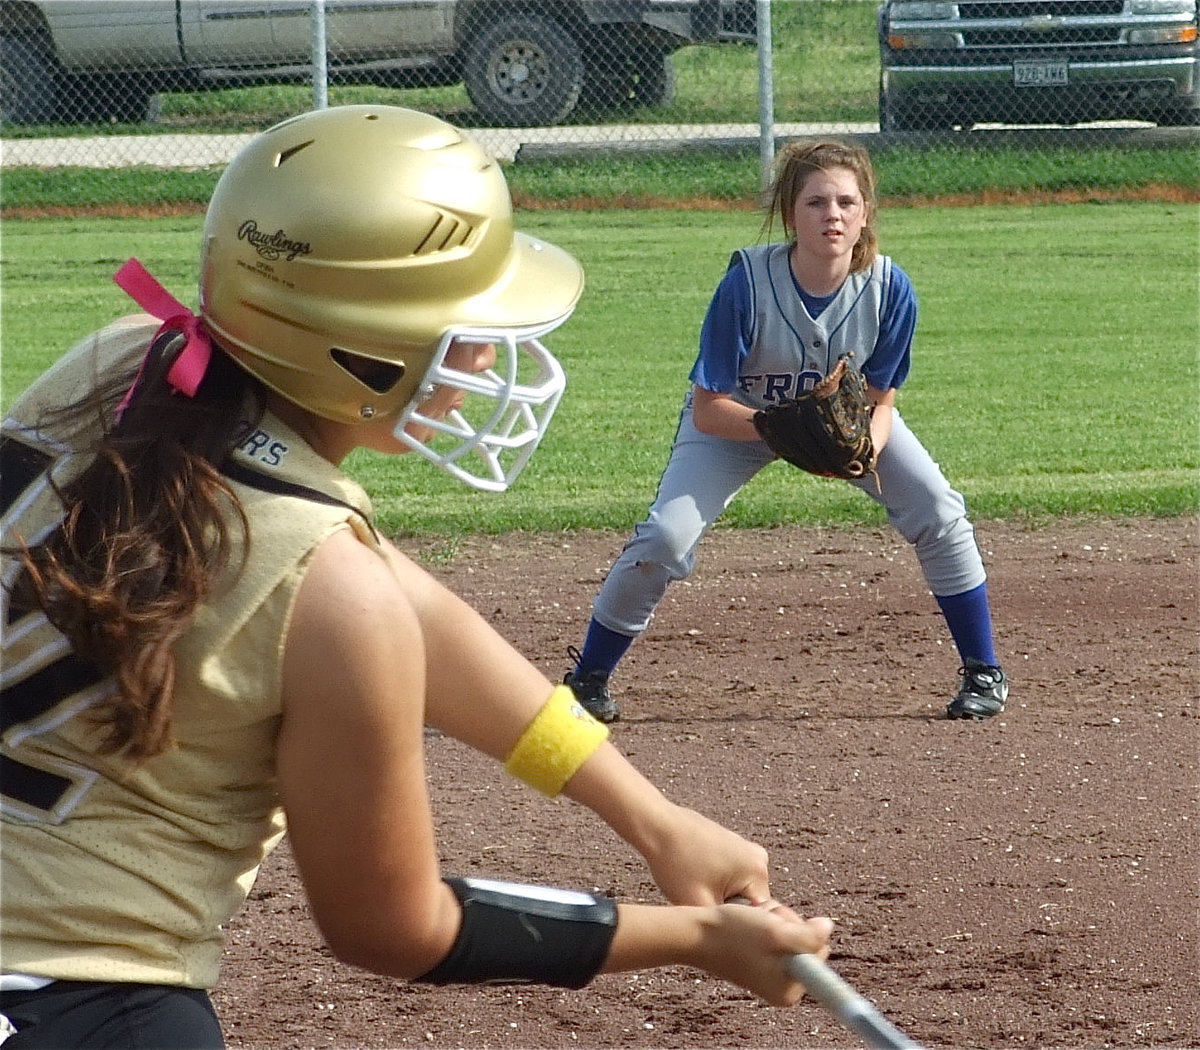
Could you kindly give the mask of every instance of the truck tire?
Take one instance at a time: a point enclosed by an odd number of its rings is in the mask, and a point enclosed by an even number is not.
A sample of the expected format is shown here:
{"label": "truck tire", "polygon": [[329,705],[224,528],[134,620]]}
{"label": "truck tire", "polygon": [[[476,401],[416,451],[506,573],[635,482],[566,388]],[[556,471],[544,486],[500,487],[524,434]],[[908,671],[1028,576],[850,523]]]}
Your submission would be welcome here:
{"label": "truck tire", "polygon": [[56,109],[58,120],[69,123],[145,123],[151,120],[151,100],[153,95],[146,80],[136,74],[115,75],[65,76],[60,82]]}
{"label": "truck tire", "polygon": [[580,111],[595,114],[638,106],[659,107],[670,104],[674,99],[676,91],[675,69],[668,52],[658,48],[634,51],[624,60],[612,61],[615,49],[585,56],[585,83],[579,106]]}
{"label": "truck tire", "polygon": [[0,35],[0,120],[24,125],[48,123],[54,118],[57,92],[56,76],[50,58],[29,37],[5,33]]}
{"label": "truck tire", "polygon": [[584,82],[584,62],[579,44],[556,21],[532,12],[513,14],[486,26],[467,44],[462,61],[463,79],[472,102],[482,119],[500,126],[531,126],[560,124],[574,111],[580,99]]}
{"label": "truck tire", "polygon": [[918,116],[909,106],[901,104],[881,89],[879,95],[879,125],[882,133],[918,130],[920,126]]}
{"label": "truck tire", "polygon": [[674,100],[676,92],[676,72],[670,53],[658,50],[653,50],[639,56],[633,93],[633,99],[636,104],[651,107],[668,106]]}

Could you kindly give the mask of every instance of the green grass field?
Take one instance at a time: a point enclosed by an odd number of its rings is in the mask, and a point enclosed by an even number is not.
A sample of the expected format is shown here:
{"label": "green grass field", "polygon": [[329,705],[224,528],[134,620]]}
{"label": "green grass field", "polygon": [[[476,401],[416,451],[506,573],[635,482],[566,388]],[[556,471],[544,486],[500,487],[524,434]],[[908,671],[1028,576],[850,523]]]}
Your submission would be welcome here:
{"label": "green grass field", "polygon": [[[1193,146],[1140,148],[1046,146],[1015,148],[946,145],[876,149],[872,157],[883,198],[899,198],[978,195],[986,191],[1033,195],[1066,191],[1078,197],[1143,196],[1198,198],[1200,177]],[[752,203],[761,177],[761,163],[754,148],[735,152],[705,151],[669,153],[656,157],[610,155],[568,157],[506,164],[506,176],[515,199],[533,207],[573,205],[580,200],[618,208],[632,202],[694,201],[698,199]],[[82,169],[73,167],[45,170],[30,168],[7,169],[0,185],[0,204],[6,215],[93,210],[201,210],[214,189],[221,170]]]}
{"label": "green grass field", "polygon": [[[976,518],[1190,513],[1200,507],[1200,368],[1196,276],[1200,269],[1196,206],[1154,202],[956,208],[896,207],[883,212],[882,246],[913,276],[922,309],[911,377],[899,395],[900,410],[968,499]],[[569,372],[569,389],[541,449],[512,492],[484,498],[415,458],[356,454],[348,465],[374,494],[381,524],[391,533],[456,533],[630,526],[648,507],[671,440],[704,311],[731,249],[757,240],[759,218],[754,212],[608,210],[601,212],[524,211],[518,224],[575,252],[584,263],[589,284],[575,316],[549,342]],[[110,280],[124,259],[135,254],[180,298],[193,305],[199,218],[6,221],[3,242],[3,400],[5,405],[74,340],[105,320],[134,309]],[[778,463],[752,481],[723,521],[731,525],[875,523],[884,520],[872,502],[845,485],[807,477]]]}

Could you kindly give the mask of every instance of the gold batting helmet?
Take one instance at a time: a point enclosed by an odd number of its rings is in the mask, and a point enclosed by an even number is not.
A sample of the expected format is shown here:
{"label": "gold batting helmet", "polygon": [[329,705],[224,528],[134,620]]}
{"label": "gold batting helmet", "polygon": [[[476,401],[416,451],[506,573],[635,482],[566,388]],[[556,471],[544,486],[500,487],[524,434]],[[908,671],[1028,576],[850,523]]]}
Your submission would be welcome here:
{"label": "gold batting helmet", "polygon": [[[219,345],[271,389],[317,415],[348,424],[395,416],[397,437],[477,488],[506,489],[537,445],[566,385],[561,368],[538,339],[568,319],[583,290],[579,263],[563,250],[514,230],[508,187],[498,163],[452,125],[427,114],[393,106],[357,105],[318,110],[288,119],[259,134],[236,155],[219,180],[205,217],[199,299],[201,315]],[[459,411],[436,423],[419,416],[420,403],[435,385],[457,386],[490,403],[478,423]],[[478,376],[443,367],[445,352],[455,339],[497,344],[497,366]],[[409,439],[404,428],[410,420],[429,423],[451,443],[448,451]],[[465,466],[468,453],[483,456],[483,476]]]}

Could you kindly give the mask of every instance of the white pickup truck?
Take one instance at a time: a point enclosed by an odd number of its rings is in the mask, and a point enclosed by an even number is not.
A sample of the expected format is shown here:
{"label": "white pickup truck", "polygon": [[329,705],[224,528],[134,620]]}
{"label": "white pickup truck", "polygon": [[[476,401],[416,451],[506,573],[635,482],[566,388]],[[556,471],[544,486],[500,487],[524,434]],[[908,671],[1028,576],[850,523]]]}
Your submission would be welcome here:
{"label": "white pickup truck", "polygon": [[21,124],[146,119],[150,97],[162,91],[197,91],[234,85],[308,81],[312,75],[314,7],[323,8],[329,81],[403,86],[464,83],[479,117],[488,124],[520,126],[564,123],[577,109],[604,110],[630,101],[654,106],[668,101],[675,89],[670,54],[686,44],[754,40],[754,0],[326,0],[319,5],[303,0],[0,0],[0,120]]}

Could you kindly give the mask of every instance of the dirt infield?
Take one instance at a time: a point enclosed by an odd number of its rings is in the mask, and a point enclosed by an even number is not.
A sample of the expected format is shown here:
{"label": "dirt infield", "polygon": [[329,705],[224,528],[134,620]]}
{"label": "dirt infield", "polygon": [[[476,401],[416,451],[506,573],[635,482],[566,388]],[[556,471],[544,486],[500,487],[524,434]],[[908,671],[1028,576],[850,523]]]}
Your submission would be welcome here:
{"label": "dirt infield", "polygon": [[[775,894],[801,910],[837,918],[833,964],[901,1028],[929,1047],[1200,1047],[1200,646],[1197,569],[1200,519],[1184,518],[1028,526],[984,522],[977,529],[989,566],[999,646],[1014,686],[1007,712],[989,723],[952,723],[939,717],[956,681],[957,659],[909,548],[890,530],[716,530],[704,544],[695,576],[672,591],[614,681],[626,712],[614,740],[666,792],[753,837],[771,850]],[[688,969],[601,977],[581,993],[515,986],[436,990],[373,977],[335,963],[313,929],[285,844],[264,869],[248,906],[231,925],[224,976],[215,996],[231,1047],[561,1048],[566,1047],[854,1047],[861,1043],[811,1002],[779,1011]],[[627,900],[660,900],[637,856],[577,805],[544,800],[456,742],[428,736],[429,772],[446,871],[597,888]],[[625,537],[611,532],[474,538],[447,555],[428,543],[412,550],[555,679],[566,669],[565,647],[578,642],[596,586]]]}

